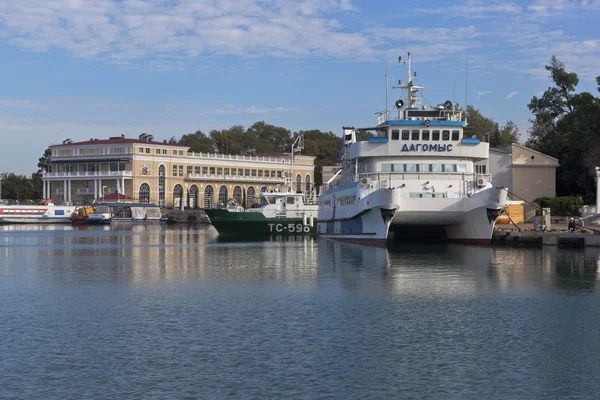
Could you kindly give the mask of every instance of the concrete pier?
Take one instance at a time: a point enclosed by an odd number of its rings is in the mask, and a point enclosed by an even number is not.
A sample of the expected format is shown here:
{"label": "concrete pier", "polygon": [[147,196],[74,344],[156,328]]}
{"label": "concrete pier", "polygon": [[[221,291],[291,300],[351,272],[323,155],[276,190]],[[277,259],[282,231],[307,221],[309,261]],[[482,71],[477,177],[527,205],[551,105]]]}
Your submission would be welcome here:
{"label": "concrete pier", "polygon": [[495,231],[492,238],[492,243],[497,244],[525,245],[528,246],[547,246],[570,247],[600,247],[600,234],[592,233],[573,233],[565,231],[554,232],[524,231]]}

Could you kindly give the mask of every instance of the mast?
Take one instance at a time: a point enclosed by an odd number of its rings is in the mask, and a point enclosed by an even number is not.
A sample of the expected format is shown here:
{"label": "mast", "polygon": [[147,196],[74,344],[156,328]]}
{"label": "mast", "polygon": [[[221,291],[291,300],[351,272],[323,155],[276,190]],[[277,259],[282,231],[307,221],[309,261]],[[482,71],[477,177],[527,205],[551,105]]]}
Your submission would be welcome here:
{"label": "mast", "polygon": [[385,25],[384,26],[384,51],[385,73],[386,82],[385,99],[385,117],[387,121],[389,119],[388,112],[388,89],[389,85],[388,80],[388,75],[387,54],[387,46],[386,39],[387,33]]}
{"label": "mast", "polygon": [[414,108],[420,105],[420,100],[418,96],[419,90],[424,88],[422,86],[418,86],[414,84],[413,80],[417,78],[416,71],[413,75],[411,72],[411,54],[412,53],[408,52],[408,56],[406,61],[399,57],[397,62],[400,64],[404,64],[405,68],[407,68],[407,79],[405,84],[403,85],[401,81],[398,81],[398,86],[393,86],[394,89],[398,88],[406,90],[406,97],[405,110]]}

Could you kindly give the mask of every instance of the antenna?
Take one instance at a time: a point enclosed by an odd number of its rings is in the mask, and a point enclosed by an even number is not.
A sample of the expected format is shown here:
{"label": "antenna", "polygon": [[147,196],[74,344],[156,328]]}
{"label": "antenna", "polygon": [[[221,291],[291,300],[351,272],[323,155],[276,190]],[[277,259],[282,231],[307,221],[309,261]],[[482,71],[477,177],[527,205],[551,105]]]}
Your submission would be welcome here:
{"label": "antenna", "polygon": [[468,54],[467,52],[466,61],[466,72],[465,91],[465,103],[464,107],[465,111],[465,121],[466,119],[467,102],[468,94]]}
{"label": "antenna", "polygon": [[386,121],[388,118],[388,85],[389,87],[388,79],[388,75],[387,54],[387,28],[385,24],[384,25],[384,52],[385,70],[386,86],[385,97],[386,95],[385,102],[385,111]]}

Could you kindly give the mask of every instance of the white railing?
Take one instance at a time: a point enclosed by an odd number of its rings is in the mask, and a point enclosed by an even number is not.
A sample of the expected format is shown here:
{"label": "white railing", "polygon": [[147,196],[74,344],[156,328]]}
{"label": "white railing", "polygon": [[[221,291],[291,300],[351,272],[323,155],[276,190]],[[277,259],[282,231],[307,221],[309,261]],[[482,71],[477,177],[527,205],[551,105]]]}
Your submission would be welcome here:
{"label": "white railing", "polygon": [[281,183],[285,182],[285,177],[271,177],[249,176],[226,175],[224,174],[187,174],[187,179],[217,180],[221,181],[225,180],[230,181],[255,181],[274,182]]}
{"label": "white railing", "polygon": [[290,163],[290,159],[286,157],[253,156],[237,155],[225,154],[203,153],[199,153],[189,152],[188,156],[196,158],[213,159],[239,161],[261,162],[282,164],[289,165]]}
{"label": "white railing", "polygon": [[79,177],[129,177],[133,176],[132,171],[90,171],[88,172],[47,172],[43,174],[43,178],[56,178]]}

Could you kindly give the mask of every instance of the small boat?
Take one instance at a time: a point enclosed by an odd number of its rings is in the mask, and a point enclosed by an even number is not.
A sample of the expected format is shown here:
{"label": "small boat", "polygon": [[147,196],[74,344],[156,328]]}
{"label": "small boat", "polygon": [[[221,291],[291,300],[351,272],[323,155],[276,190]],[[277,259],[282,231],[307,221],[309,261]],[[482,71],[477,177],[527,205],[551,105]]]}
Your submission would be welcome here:
{"label": "small boat", "polygon": [[161,213],[160,209],[157,205],[149,203],[102,203],[95,207],[94,213],[90,214],[88,218],[90,224],[110,224],[114,222],[166,222]]}
{"label": "small boat", "polygon": [[48,223],[70,223],[72,214],[77,210],[77,206],[56,206],[50,198],[41,202],[40,205],[0,205],[0,224],[21,224],[25,223],[29,224]]}
{"label": "small boat", "polygon": [[77,211],[72,214],[71,219],[71,223],[74,225],[85,225],[89,223],[89,215],[94,212],[94,208],[85,206],[83,207],[79,207]]}

